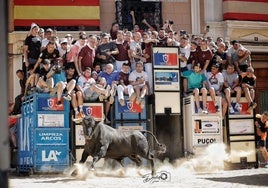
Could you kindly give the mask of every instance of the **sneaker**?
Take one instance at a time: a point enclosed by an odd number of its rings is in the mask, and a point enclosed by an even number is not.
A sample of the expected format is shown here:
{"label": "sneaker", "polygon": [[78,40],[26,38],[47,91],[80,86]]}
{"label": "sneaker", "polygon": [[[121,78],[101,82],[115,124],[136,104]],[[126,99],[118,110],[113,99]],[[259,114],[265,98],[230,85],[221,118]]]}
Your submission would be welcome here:
{"label": "sneaker", "polygon": [[215,104],[215,108],[217,112],[220,112],[220,109],[218,104],[216,102]]}
{"label": "sneaker", "polygon": [[53,87],[50,92],[50,95],[53,96],[55,95],[57,91],[57,87]]}
{"label": "sneaker", "polygon": [[202,111],[203,114],[208,114],[208,112],[207,108],[204,108]]}
{"label": "sneaker", "polygon": [[114,96],[112,95],[110,95],[109,99],[109,103],[112,104],[114,103]]}
{"label": "sneaker", "polygon": [[236,103],[235,108],[238,112],[241,112],[242,108],[242,106],[238,103]]}
{"label": "sneaker", "polygon": [[266,162],[264,166],[264,168],[268,168],[268,162]]}
{"label": "sneaker", "polygon": [[255,107],[256,109],[257,103],[253,102],[252,102],[251,102],[248,108],[248,111],[253,110]]}
{"label": "sneaker", "polygon": [[203,110],[200,108],[198,110],[198,114],[201,114]]}
{"label": "sneaker", "polygon": [[124,99],[120,99],[119,102],[121,106],[125,106],[125,102]]}
{"label": "sneaker", "polygon": [[139,102],[141,109],[144,109],[145,105],[145,101],[141,99],[140,100],[140,104]]}
{"label": "sneaker", "polygon": [[230,106],[229,109],[229,113],[232,114],[234,113],[234,110],[232,106]]}
{"label": "sneaker", "polygon": [[64,99],[68,101],[71,101],[72,98],[71,98],[70,94],[65,94],[67,95],[63,96]]}
{"label": "sneaker", "polygon": [[57,101],[56,106],[62,106],[63,105],[61,101]]}
{"label": "sneaker", "polygon": [[80,117],[83,118],[85,117],[85,115],[83,111],[82,111],[80,112],[79,113]]}
{"label": "sneaker", "polygon": [[136,98],[136,93],[132,93],[130,97],[130,101],[132,101],[133,102]]}

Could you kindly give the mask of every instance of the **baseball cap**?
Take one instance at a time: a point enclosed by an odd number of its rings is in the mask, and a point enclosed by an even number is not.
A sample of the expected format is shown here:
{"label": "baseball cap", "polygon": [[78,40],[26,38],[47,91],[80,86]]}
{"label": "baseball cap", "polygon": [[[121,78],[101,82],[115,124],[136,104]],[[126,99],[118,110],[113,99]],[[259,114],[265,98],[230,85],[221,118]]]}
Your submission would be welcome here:
{"label": "baseball cap", "polygon": [[212,65],[212,67],[219,68],[220,67],[219,63],[216,63]]}
{"label": "baseball cap", "polygon": [[31,26],[31,30],[36,27],[39,29],[39,27],[36,23],[32,23]]}
{"label": "baseball cap", "polygon": [[180,35],[186,35],[188,33],[184,30],[180,30]]}
{"label": "baseball cap", "polygon": [[73,36],[71,34],[67,34],[66,33],[65,38],[70,37],[72,38]]}
{"label": "baseball cap", "polygon": [[67,41],[68,43],[67,38],[63,38],[60,40],[60,44],[67,43]]}
{"label": "baseball cap", "polygon": [[83,34],[79,36],[79,39],[83,39],[83,40],[87,39],[87,36],[84,34]]}
{"label": "baseball cap", "polygon": [[101,37],[104,38],[109,38],[109,34],[107,33],[102,33]]}
{"label": "baseball cap", "polygon": [[45,32],[51,32],[52,34],[53,30],[50,28],[49,28],[45,30],[47,31]]}

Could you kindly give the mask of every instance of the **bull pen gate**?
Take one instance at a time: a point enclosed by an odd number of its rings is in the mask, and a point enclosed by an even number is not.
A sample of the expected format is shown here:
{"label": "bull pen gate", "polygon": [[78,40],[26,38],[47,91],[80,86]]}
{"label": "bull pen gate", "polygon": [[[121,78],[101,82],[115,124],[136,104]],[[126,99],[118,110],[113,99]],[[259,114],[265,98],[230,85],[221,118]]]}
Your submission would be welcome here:
{"label": "bull pen gate", "polygon": [[52,97],[48,94],[34,94],[27,97],[26,98],[22,105],[22,117],[19,124],[18,131],[18,167],[17,169],[19,173],[57,172],[61,172],[70,165],[70,154],[69,135],[70,129],[69,124],[70,103],[62,100],[62,106],[56,106],[57,97]]}

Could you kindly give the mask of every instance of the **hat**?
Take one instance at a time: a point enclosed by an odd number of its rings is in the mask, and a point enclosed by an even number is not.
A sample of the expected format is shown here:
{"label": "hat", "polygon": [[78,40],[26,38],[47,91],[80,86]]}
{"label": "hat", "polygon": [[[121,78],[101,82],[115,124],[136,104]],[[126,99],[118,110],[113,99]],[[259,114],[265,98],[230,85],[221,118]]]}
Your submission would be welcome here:
{"label": "hat", "polygon": [[211,66],[212,67],[219,68],[220,67],[219,63],[216,63]]}
{"label": "hat", "polygon": [[184,30],[180,30],[180,35],[184,35],[188,33]]}
{"label": "hat", "polygon": [[65,38],[69,37],[73,38],[74,37],[70,34],[66,34],[65,37]]}
{"label": "hat", "polygon": [[36,23],[32,23],[31,26],[31,30],[36,27],[39,28],[39,27]]}
{"label": "hat", "polygon": [[38,32],[39,33],[43,33],[44,31],[43,27],[42,29],[41,27]]}
{"label": "hat", "polygon": [[52,34],[53,30],[50,28],[49,28],[45,30],[47,31],[45,32],[51,32]]}
{"label": "hat", "polygon": [[83,40],[87,39],[87,36],[83,34],[79,36],[79,39],[83,39]]}
{"label": "hat", "polygon": [[101,37],[104,38],[109,38],[109,34],[107,33],[102,33]]}
{"label": "hat", "polygon": [[94,74],[98,75],[99,74],[95,71],[92,71],[91,74],[93,75]]}
{"label": "hat", "polygon": [[67,41],[68,43],[67,38],[63,38],[60,40],[60,44],[67,43]]}

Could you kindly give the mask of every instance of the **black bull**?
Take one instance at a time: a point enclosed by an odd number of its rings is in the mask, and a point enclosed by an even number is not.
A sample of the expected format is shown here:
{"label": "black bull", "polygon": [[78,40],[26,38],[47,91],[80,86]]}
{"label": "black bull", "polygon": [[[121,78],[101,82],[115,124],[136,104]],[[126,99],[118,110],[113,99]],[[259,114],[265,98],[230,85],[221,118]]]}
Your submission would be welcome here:
{"label": "black bull", "polygon": [[[121,131],[113,128],[103,123],[96,123],[94,119],[90,116],[86,116],[82,121],[83,129],[85,136],[86,142],[85,146],[80,163],[84,163],[89,155],[93,156],[93,161],[90,168],[93,168],[97,161],[103,158],[107,158],[114,159],[119,162],[123,167],[122,160],[126,157],[130,158],[131,160],[135,162],[137,166],[140,166],[142,162],[140,156],[150,161],[151,166],[152,170],[152,175],[155,175],[154,159],[156,155],[160,155],[166,151],[166,145],[160,144],[152,133],[148,131],[136,131],[138,130],[130,131]],[[154,153],[149,150],[149,145],[147,140],[143,133],[148,133],[153,137],[157,144],[158,148],[157,152]]]}

